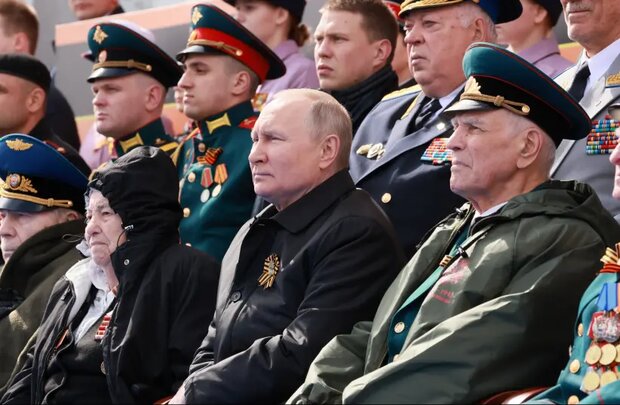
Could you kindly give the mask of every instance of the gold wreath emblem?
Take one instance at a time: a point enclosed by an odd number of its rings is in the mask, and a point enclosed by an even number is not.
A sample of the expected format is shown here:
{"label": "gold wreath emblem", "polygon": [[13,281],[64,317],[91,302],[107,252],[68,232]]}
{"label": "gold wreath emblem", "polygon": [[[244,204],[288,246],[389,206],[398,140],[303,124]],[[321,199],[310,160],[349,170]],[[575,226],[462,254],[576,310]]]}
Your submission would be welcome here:
{"label": "gold wreath emblem", "polygon": [[33,145],[32,143],[28,143],[21,140],[21,139],[18,138],[14,140],[7,140],[6,143],[9,148],[16,151],[24,151],[30,149]]}
{"label": "gold wreath emblem", "polygon": [[100,25],[97,25],[95,31],[93,35],[93,40],[99,44],[101,44],[108,36],[102,29]]}
{"label": "gold wreath emblem", "polygon": [[265,289],[272,287],[275,280],[276,276],[280,270],[280,260],[278,256],[274,253],[265,259],[262,273],[258,280],[260,287],[261,285]]}
{"label": "gold wreath emblem", "polygon": [[31,180],[25,177],[18,174],[9,174],[6,179],[1,185],[3,189],[7,189],[15,191],[21,191],[21,192],[37,194],[38,192],[32,185]]}

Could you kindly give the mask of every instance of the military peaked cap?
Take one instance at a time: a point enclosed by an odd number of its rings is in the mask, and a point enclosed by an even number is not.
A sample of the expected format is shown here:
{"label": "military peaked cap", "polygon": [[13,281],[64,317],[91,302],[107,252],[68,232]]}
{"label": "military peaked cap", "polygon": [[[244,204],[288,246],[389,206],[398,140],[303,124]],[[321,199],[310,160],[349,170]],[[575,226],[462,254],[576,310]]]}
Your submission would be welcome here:
{"label": "military peaked cap", "polygon": [[522,6],[519,0],[406,0],[402,3],[399,16],[403,17],[406,13],[417,10],[454,5],[466,1],[471,1],[479,6],[490,16],[494,23],[498,24],[508,22],[516,19],[522,14]]}

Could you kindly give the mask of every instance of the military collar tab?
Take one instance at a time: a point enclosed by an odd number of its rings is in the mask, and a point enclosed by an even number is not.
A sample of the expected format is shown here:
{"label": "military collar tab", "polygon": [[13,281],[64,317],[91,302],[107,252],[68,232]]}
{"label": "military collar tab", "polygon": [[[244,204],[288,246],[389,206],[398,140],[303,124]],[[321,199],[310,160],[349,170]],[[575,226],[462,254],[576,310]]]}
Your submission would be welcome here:
{"label": "military collar tab", "polygon": [[131,150],[137,147],[146,145],[150,146],[161,147],[174,141],[171,137],[165,134],[165,130],[161,119],[158,119],[131,133],[115,142],[115,149],[119,157],[127,153]]}
{"label": "military collar tab", "polygon": [[219,113],[206,118],[198,123],[202,135],[209,135],[215,133],[218,129],[228,127],[245,127],[242,125],[244,121],[254,115],[254,111],[250,99],[234,106],[225,111]]}

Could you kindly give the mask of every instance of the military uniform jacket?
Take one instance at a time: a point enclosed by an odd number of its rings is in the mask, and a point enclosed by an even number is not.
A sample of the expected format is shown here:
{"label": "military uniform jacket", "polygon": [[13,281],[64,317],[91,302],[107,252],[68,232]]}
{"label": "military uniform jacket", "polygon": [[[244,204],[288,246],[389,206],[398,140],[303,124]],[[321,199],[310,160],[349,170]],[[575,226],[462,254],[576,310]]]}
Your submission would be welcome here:
{"label": "military uniform jacket", "polygon": [[251,103],[247,101],[233,107],[226,111],[199,122],[199,132],[195,132],[183,142],[186,165],[181,188],[180,200],[184,215],[180,228],[182,242],[202,251],[221,261],[229,245],[239,228],[250,218],[255,197],[248,157],[252,144],[250,133],[256,119]]}
{"label": "military uniform jacket", "polygon": [[[416,246],[427,232],[439,221],[464,202],[462,198],[452,193],[449,187],[450,170],[449,161],[434,162],[421,160],[424,153],[435,139],[448,138],[453,131],[450,122],[440,117],[430,120],[422,129],[410,134],[408,128],[425,96],[414,87],[393,93],[385,97],[367,116],[354,137],[350,162],[350,172],[357,186],[367,191],[385,212],[395,226],[398,238],[407,256],[413,255]],[[378,155],[367,151],[372,147],[379,150]]]}
{"label": "military uniform jacket", "polygon": [[406,339],[397,359],[385,365],[388,340],[397,332],[391,326],[393,316],[403,303],[429,276],[437,267],[459,230],[469,222],[464,210],[439,224],[386,292],[372,323],[358,323],[351,334],[336,337],[319,354],[311,366],[305,382],[290,400],[294,402],[335,403],[475,403],[500,392],[550,383],[564,364],[572,326],[571,312],[577,309],[578,298],[595,276],[600,253],[620,232],[618,225],[601,207],[600,202],[588,185],[572,182],[547,182],[533,191],[513,198],[497,213],[482,219],[472,225],[458,255],[448,262],[440,278],[429,290],[412,325],[403,329]]}
{"label": "military uniform jacket", "polygon": [[[620,201],[613,199],[612,194],[614,171],[614,166],[609,163],[609,156],[604,154],[594,155],[586,155],[586,148],[587,137],[577,141],[564,140],[558,148],[555,165],[552,171],[552,177],[559,179],[575,179],[591,185],[598,195],[606,209],[610,211],[616,220],[620,221]],[[620,55],[618,55],[608,70],[589,90],[580,101],[580,105],[585,109],[590,117],[594,120],[601,120],[608,114],[607,109],[612,103],[620,101]],[[573,66],[554,80],[566,89],[570,87],[577,73],[578,66]]]}
{"label": "military uniform jacket", "polygon": [[[120,284],[111,320],[101,344],[103,352],[102,372],[106,374],[110,394],[114,403],[149,403],[174,394],[187,375],[192,356],[205,335],[214,310],[218,275],[217,264],[205,254],[173,242],[175,236],[162,238],[159,228],[152,232],[159,237],[133,237],[114,252],[111,257]],[[55,285],[48,302],[36,342],[29,352],[23,368],[16,375],[1,402],[5,404],[41,403],[45,394],[46,373],[48,362],[68,326],[86,300],[92,283],[88,270],[88,258],[77,264]],[[79,384],[80,375],[73,375],[74,383]],[[65,393],[62,398],[71,398],[70,393]]]}
{"label": "military uniform jacket", "polygon": [[161,119],[157,119],[141,128],[114,141],[114,148],[117,158],[140,146],[153,146],[159,148],[171,157],[177,167],[184,167],[183,154],[177,151],[179,144],[175,139],[166,133]]}
{"label": "military uniform jacket", "polygon": [[548,390],[534,398],[532,402],[575,403],[577,402],[569,402],[569,398],[573,401],[577,398],[581,404],[611,404],[620,403],[620,382],[616,381],[594,391],[587,393],[581,390],[584,378],[590,367],[586,362],[585,356],[592,340],[589,336],[588,331],[594,313],[601,310],[596,305],[604,282],[618,283],[618,274],[610,273],[600,273],[587,289],[579,303],[578,316],[573,329],[574,339],[569,349],[570,357],[556,384]]}
{"label": "military uniform jacket", "polygon": [[[1,305],[9,311],[0,315],[0,383],[4,387],[15,368],[21,368],[16,363],[21,352],[27,349],[28,342],[40,324],[45,306],[54,285],[58,279],[82,257],[75,247],[77,241],[84,231],[84,221],[75,220],[47,228],[28,239],[16,250],[0,272],[0,289],[3,293],[11,291],[24,300],[12,303],[5,302]],[[62,239],[66,235],[75,235],[74,241]]]}
{"label": "military uniform jacket", "polygon": [[[184,384],[187,403],[282,403],[303,380],[306,370],[317,353],[335,335],[350,331],[355,322],[371,319],[382,295],[404,261],[391,225],[385,216],[364,191],[355,189],[347,172],[342,170],[280,213],[271,205],[240,229],[223,261],[216,314],[207,335],[190,368],[190,376]],[[272,280],[272,286],[264,288],[258,281],[264,270],[277,259],[280,269]]]}

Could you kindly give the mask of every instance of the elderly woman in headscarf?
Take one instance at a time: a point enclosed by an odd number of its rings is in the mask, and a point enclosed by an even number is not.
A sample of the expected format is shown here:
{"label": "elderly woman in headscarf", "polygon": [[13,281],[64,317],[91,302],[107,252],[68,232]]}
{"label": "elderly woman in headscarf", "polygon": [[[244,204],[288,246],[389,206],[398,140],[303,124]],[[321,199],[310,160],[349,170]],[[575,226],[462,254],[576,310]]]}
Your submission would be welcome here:
{"label": "elderly woman in headscarf", "polygon": [[178,184],[176,170],[172,161],[156,147],[141,147],[108,164],[94,174],[88,186],[86,216],[85,251],[91,256],[73,266],[54,287],[34,345],[24,366],[12,381],[1,403],[152,403],[158,399],[173,394],[187,375],[194,352],[205,335],[214,311],[219,265],[207,255],[189,247],[179,245],[178,225],[182,214],[178,200]]}

